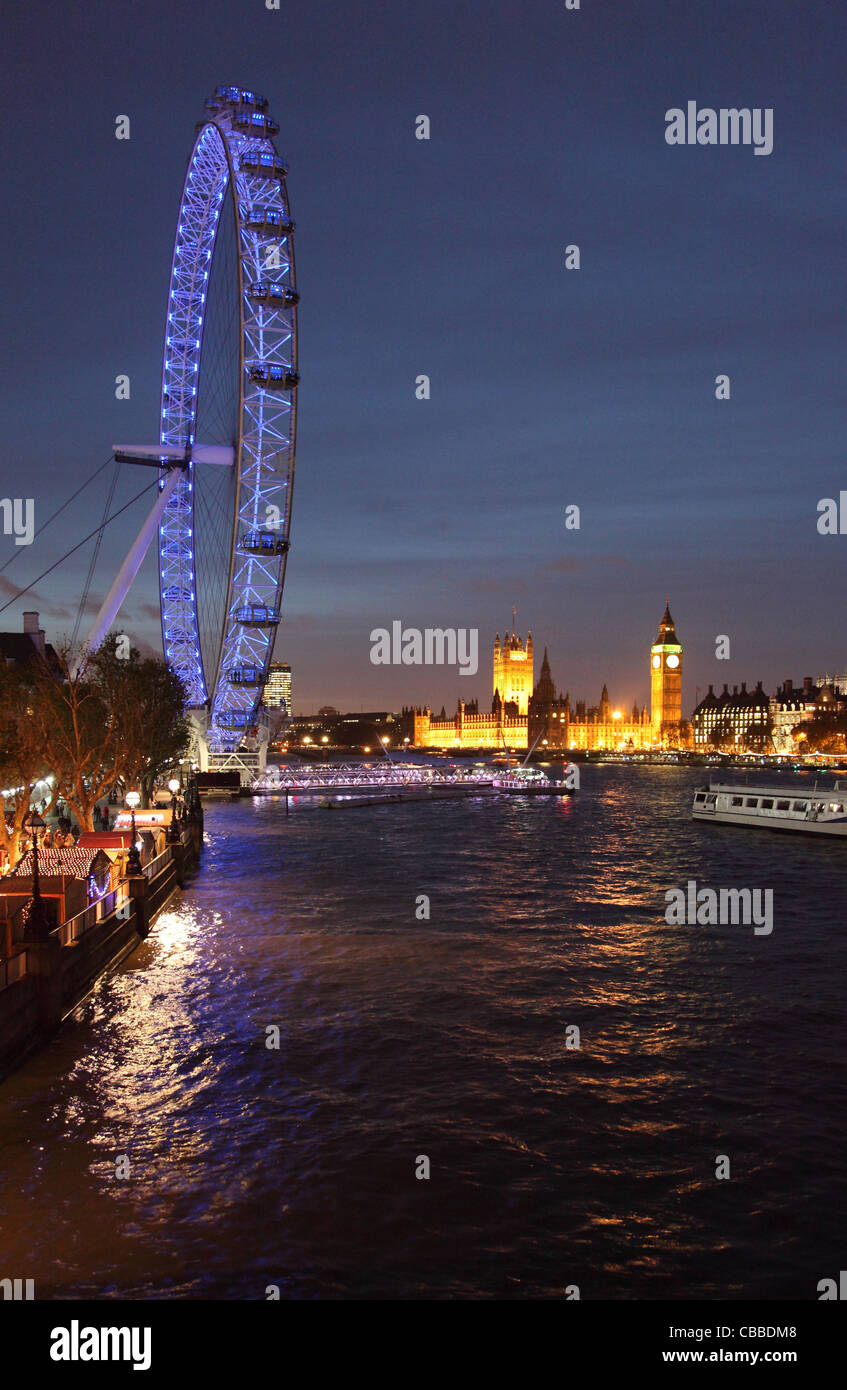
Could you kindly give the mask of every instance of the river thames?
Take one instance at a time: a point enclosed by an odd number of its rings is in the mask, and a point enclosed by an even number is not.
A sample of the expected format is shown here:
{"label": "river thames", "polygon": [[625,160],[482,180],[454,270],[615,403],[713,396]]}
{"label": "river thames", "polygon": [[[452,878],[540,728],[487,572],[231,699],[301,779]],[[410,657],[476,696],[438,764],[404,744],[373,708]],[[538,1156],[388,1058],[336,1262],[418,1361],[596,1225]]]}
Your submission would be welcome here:
{"label": "river thames", "polygon": [[[702,770],[585,766],[581,791],[570,800],[505,798],[327,810],[263,799],[208,805],[204,857],[186,892],[129,960],[99,985],[53,1042],[0,1084],[0,1274],[34,1278],[37,1299],[83,1297],[264,1299],[271,1284],[286,1298],[562,1298],[576,1284],[583,1299],[815,1299],[817,1282],[844,1267],[847,1184],[843,1159],[845,1024],[844,844],[692,823],[689,802]],[[667,926],[664,893],[693,879],[701,886],[773,889],[773,933],[756,937],[751,926]],[[715,1178],[719,1154],[729,1158],[730,1178]],[[415,916],[419,896],[429,897],[429,921]],[[430,1179],[415,1178],[420,1155],[430,1161]],[[575,1024],[581,1046],[566,1045]]]}

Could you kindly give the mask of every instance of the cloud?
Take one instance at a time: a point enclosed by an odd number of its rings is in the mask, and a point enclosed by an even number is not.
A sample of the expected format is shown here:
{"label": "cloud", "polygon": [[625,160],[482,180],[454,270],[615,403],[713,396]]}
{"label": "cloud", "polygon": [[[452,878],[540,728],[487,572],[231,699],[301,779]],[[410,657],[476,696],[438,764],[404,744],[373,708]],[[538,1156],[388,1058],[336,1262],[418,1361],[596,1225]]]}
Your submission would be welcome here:
{"label": "cloud", "polygon": [[35,588],[23,589],[0,575],[0,595],[11,601],[6,609],[7,618],[0,610],[0,623],[8,622],[11,617],[12,604],[16,599],[26,603],[28,611],[38,611],[41,616],[53,621],[69,621],[76,618],[76,609],[72,609],[66,605],[49,600]]}
{"label": "cloud", "polygon": [[151,602],[143,601],[136,606],[134,610],[134,616],[138,618],[151,620],[157,622],[160,620],[160,609],[159,605]]}
{"label": "cloud", "polygon": [[[14,598],[18,596],[21,591],[19,587],[12,582],[0,576],[0,593],[9,597]],[[35,596],[33,591],[33,596]]]}

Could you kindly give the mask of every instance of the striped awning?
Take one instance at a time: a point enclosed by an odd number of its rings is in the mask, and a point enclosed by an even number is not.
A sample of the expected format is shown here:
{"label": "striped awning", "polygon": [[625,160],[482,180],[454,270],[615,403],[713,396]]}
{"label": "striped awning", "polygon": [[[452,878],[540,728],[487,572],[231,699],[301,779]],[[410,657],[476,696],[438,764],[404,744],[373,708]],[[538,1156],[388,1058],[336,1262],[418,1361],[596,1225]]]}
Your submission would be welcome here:
{"label": "striped awning", "polygon": [[[97,849],[75,847],[39,850],[38,857],[39,874],[45,877],[62,876],[84,879],[88,877],[93,863],[100,851]],[[31,877],[33,872],[33,858],[32,851],[28,851],[15,867],[10,876]]]}

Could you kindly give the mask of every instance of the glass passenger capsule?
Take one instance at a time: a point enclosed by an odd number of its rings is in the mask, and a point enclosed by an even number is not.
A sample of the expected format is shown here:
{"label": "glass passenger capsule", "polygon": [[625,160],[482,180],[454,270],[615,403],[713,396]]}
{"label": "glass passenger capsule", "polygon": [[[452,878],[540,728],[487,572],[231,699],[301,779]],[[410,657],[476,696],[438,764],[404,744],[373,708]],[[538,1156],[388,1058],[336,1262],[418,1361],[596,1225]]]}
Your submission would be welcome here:
{"label": "glass passenger capsule", "polygon": [[290,548],[290,541],[271,531],[256,531],[246,532],[241,538],[238,547],[240,551],[248,553],[270,554],[270,555],[287,553]]}
{"label": "glass passenger capsule", "polygon": [[274,153],[265,151],[251,151],[242,156],[240,166],[242,170],[258,176],[273,179],[282,179],[288,174],[288,164]]}
{"label": "glass passenger capsule", "polygon": [[261,605],[248,605],[236,610],[235,620],[244,626],[261,627],[276,625],[280,622],[279,610]]}
{"label": "glass passenger capsule", "polygon": [[282,364],[251,363],[246,365],[250,380],[269,389],[289,390],[295,388],[299,383],[299,374],[290,367]]}
{"label": "glass passenger capsule", "polygon": [[264,283],[258,283],[249,288],[248,295],[253,302],[269,305],[276,305],[283,308],[294,307],[299,301],[299,293],[290,286]]}

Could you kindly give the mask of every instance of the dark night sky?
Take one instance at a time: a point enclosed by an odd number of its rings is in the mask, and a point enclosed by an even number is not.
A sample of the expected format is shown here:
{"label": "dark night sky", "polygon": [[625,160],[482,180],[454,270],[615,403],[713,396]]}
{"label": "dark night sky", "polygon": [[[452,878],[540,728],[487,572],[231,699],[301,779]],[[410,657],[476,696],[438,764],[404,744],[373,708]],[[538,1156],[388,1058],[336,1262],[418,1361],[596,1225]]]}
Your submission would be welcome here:
{"label": "dark night sky", "polygon": [[[107,456],[113,442],[154,436],[169,259],[182,176],[204,97],[221,81],[263,90],[278,121],[297,230],[301,390],[292,547],[277,656],[294,664],[296,706],[388,707],[490,695],[489,643],[517,604],[521,631],[548,645],[556,683],[594,702],[604,679],[616,704],[648,699],[648,650],[668,596],[686,654],[685,707],[708,682],[776,681],[847,665],[840,601],[847,539],[816,534],[817,501],[844,487],[845,11],[834,3],[763,0],[587,0],[573,13],[560,0],[342,4],[318,0],[268,13],[262,1],[35,3],[7,20],[3,336],[3,496],[33,496],[42,518]],[[479,627],[483,662],[475,680],[441,668],[372,667],[368,632],[397,618],[409,625]],[[698,105],[774,107],[774,149],[669,147],[664,140],[666,108]],[[18,629],[23,608],[38,607],[51,637],[70,629],[89,557],[85,551],[0,616],[0,627]],[[26,583],[99,520],[101,501],[88,495],[0,578]],[[157,644],[155,561],[150,557],[121,618],[135,640]],[[105,540],[93,590],[101,598],[145,510],[141,504]],[[581,245],[582,270],[564,270],[564,245]],[[731,635],[732,661],[714,660],[716,634]],[[564,531],[566,504],[581,506],[582,530]],[[114,377],[131,375],[132,400],[114,400]],[[131,116],[131,141],[114,139],[115,115]],[[733,399],[716,402],[713,378],[726,372]],[[417,374],[432,376],[432,400],[415,400]],[[417,114],[431,116],[431,141],[413,138]],[[145,481],[129,470],[117,494],[126,499]]]}

